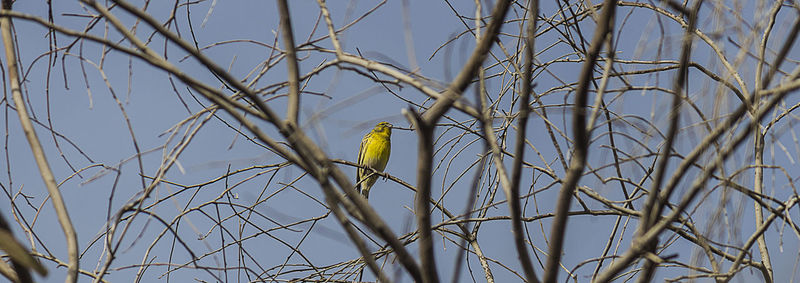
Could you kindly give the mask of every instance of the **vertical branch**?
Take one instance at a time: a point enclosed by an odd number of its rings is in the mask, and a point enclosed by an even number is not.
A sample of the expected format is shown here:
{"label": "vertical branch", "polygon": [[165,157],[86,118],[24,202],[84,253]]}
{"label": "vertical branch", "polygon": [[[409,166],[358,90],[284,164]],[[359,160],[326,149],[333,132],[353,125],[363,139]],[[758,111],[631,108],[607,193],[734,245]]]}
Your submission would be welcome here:
{"label": "vertical branch", "polygon": [[[490,111],[489,104],[485,95],[483,95],[484,89],[482,86],[476,92],[477,99],[480,103],[480,120],[483,130],[486,144],[490,150],[497,175],[504,193],[509,203],[509,212],[512,219],[512,231],[518,256],[523,266],[526,281],[531,282],[538,282],[527,252],[527,247],[524,242],[522,224],[519,218],[521,213],[519,202],[518,189],[517,190],[517,197],[514,197],[511,191],[513,186],[507,170],[503,162],[503,151],[498,144],[492,121],[493,116],[489,115]],[[483,81],[483,76],[480,75],[478,81]],[[524,135],[517,138],[522,138],[524,142]],[[482,75],[482,70],[478,73]],[[517,160],[522,160],[518,157]],[[516,216],[516,221],[513,220]]]}
{"label": "vertical branch", "polygon": [[[785,60],[787,55],[794,43],[800,30],[800,19],[796,19],[792,29],[768,72],[763,78],[761,77],[767,42],[771,33],[780,5],[772,9],[772,16],[762,38],[759,55],[760,57],[755,76],[756,80],[755,93],[753,104],[758,107],[761,98],[760,92],[768,86],[774,75],[778,71],[780,66]],[[766,129],[759,124],[754,130],[754,190],[758,195],[759,200],[763,192],[763,169],[764,164],[763,160]],[[761,259],[765,269],[767,270],[765,281],[770,282],[774,279],[772,266],[768,248],[763,234],[759,234],[756,239]],[[764,221],[762,207],[759,201],[754,201],[754,211],[755,225],[758,227],[764,226]],[[755,106],[753,111],[758,108]]]}
{"label": "vertical branch", "polygon": [[549,283],[556,282],[559,268],[570,204],[579,179],[582,175],[588,152],[588,134],[586,128],[586,110],[588,91],[594,67],[605,40],[612,30],[613,20],[616,8],[616,1],[610,0],[605,0],[602,6],[603,10],[584,63],[579,76],[578,87],[575,94],[575,102],[572,123],[574,143],[574,149],[567,174],[557,200],[554,214],[555,216],[551,226],[549,254],[545,269],[543,281]]}
{"label": "vertical branch", "polygon": [[763,90],[762,82],[761,77],[762,79],[763,70],[766,59],[765,55],[768,41],[770,35],[775,24],[778,13],[783,5],[781,2],[775,2],[772,8],[769,13],[769,20],[765,28],[759,48],[758,61],[756,65],[755,73],[754,77],[756,95],[758,95],[758,91]]}
{"label": "vertical branch", "polygon": [[[68,213],[64,200],[58,189],[57,183],[48,163],[43,149],[34,129],[28,114],[27,107],[24,102],[21,91],[20,79],[18,71],[16,50],[11,30],[12,22],[10,17],[0,17],[0,30],[3,39],[6,58],[8,66],[8,72],[12,95],[20,121],[21,126],[28,141],[42,178],[52,200],[53,205],[66,240],[69,262],[65,282],[77,282],[79,266],[77,235]],[[11,10],[12,0],[4,0],[2,10]]]}
{"label": "vertical branch", "polygon": [[417,179],[417,190],[415,196],[415,213],[417,221],[419,237],[420,270],[422,278],[422,282],[430,282],[434,283],[439,282],[434,256],[431,223],[430,206],[429,201],[431,194],[432,167],[433,163],[434,146],[433,145],[435,124],[429,124],[422,119],[419,114],[412,110],[404,110],[403,113],[412,124],[417,131],[419,139],[418,146]]}
{"label": "vertical branch", "polygon": [[[465,236],[464,240],[469,241],[477,256],[484,272],[485,278],[487,283],[495,283],[494,276],[486,259],[477,241],[478,228],[480,225],[479,223],[474,225],[474,229],[471,233],[464,225],[462,230]],[[484,164],[483,159],[486,157],[482,157],[481,164],[474,177],[472,187],[469,193],[468,201],[465,210],[468,219],[471,216],[476,198],[482,173],[480,168],[483,168]],[[480,42],[483,10],[483,7],[480,0],[475,0],[475,33],[476,43]],[[478,79],[479,79],[478,94],[480,96],[485,88],[485,82],[484,78],[485,68],[479,68]],[[458,282],[460,269],[461,268],[457,267],[454,275],[451,279],[453,283]],[[461,265],[461,252],[457,258],[457,266]],[[488,143],[484,148],[484,152],[488,152]],[[461,250],[463,253],[465,250]]]}
{"label": "vertical branch", "polygon": [[528,22],[525,31],[524,61],[520,94],[518,124],[517,130],[518,132],[515,143],[515,152],[511,178],[511,185],[507,193],[514,241],[520,262],[527,279],[530,282],[539,282],[534,271],[532,262],[528,253],[528,246],[525,242],[523,236],[524,232],[523,223],[521,219],[520,196],[520,189],[522,166],[526,145],[525,141],[527,124],[530,110],[529,100],[532,89],[532,82],[531,81],[533,64],[535,33],[537,23],[538,11],[538,0],[529,0],[528,15]]}
{"label": "vertical branch", "polygon": [[288,79],[289,89],[287,109],[287,121],[297,124],[300,100],[299,79],[299,69],[297,59],[295,44],[288,5],[287,0],[277,0],[278,8],[280,15],[280,22],[282,39],[286,54]]}
{"label": "vertical branch", "polygon": [[[660,216],[663,208],[669,200],[669,194],[661,194],[661,188],[671,152],[675,139],[679,125],[679,111],[682,99],[683,87],[686,82],[688,74],[688,67],[690,62],[692,43],[697,20],[697,15],[700,7],[703,1],[699,0],[695,4],[689,14],[689,21],[682,40],[682,51],[680,57],[678,72],[675,78],[673,86],[673,98],[671,106],[669,110],[669,120],[670,122],[664,146],[660,152],[659,158],[659,162],[656,168],[655,177],[653,181],[653,187],[650,191],[648,198],[642,209],[643,214],[638,231],[638,235],[643,235],[656,223]],[[648,259],[645,264],[643,272],[640,276],[638,282],[649,282],[652,278],[658,263]],[[650,252],[656,251],[657,241],[645,243],[646,249]]]}
{"label": "vertical branch", "polygon": [[[764,137],[766,133],[764,128],[759,124],[753,129],[754,139],[754,186],[753,191],[758,194],[756,197],[760,199],[763,192],[763,174],[764,164],[763,160],[764,150]],[[763,233],[756,236],[757,244],[762,263],[767,270],[769,278],[765,278],[765,282],[772,282],[773,275],[771,262],[765,238],[764,239]],[[764,222],[762,207],[759,201],[754,201],[754,215],[756,227],[766,226]],[[758,105],[758,101],[754,99],[754,105]]]}

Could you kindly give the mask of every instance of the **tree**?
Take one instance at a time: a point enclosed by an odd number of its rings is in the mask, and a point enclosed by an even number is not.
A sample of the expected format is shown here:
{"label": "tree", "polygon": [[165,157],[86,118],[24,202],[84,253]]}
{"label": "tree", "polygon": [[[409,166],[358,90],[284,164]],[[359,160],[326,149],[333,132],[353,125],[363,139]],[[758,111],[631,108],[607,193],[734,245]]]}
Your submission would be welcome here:
{"label": "tree", "polygon": [[[139,2],[82,0],[78,1],[6,1],[0,14],[4,48],[5,165],[3,214],[17,240],[51,273],[43,280],[144,281],[462,282],[558,282],[743,281],[788,282],[796,277],[800,229],[795,224],[798,194],[793,182],[798,178],[795,91],[800,85],[795,42],[800,26],[794,3],[580,1],[475,1],[334,3],[284,0],[225,3],[214,1]],[[382,119],[395,124],[392,159],[367,201],[353,188],[359,137]],[[26,269],[43,269],[14,261],[15,272],[0,264],[3,276],[30,282]]]}

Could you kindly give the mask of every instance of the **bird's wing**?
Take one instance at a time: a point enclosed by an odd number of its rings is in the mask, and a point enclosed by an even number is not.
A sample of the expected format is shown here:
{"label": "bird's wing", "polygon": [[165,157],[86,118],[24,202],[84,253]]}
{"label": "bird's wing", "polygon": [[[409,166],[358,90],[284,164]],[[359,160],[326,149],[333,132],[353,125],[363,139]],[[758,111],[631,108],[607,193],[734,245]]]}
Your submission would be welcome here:
{"label": "bird's wing", "polygon": [[[368,134],[364,136],[360,144],[357,160],[357,164],[361,165],[365,165],[364,164],[365,153],[368,141],[370,139],[371,133],[368,133]],[[361,178],[364,171],[365,170],[359,167],[360,168],[357,168],[357,175],[356,182],[360,181]]]}

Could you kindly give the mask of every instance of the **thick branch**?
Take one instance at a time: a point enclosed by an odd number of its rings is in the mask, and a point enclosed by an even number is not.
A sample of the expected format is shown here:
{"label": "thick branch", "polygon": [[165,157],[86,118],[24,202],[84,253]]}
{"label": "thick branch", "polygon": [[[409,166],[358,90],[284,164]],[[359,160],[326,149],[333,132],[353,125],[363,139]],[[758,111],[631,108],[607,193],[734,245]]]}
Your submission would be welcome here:
{"label": "thick branch", "polygon": [[586,109],[588,92],[594,67],[605,40],[612,30],[614,16],[616,8],[616,1],[605,0],[602,13],[580,74],[578,87],[575,93],[575,100],[572,121],[574,144],[573,154],[567,174],[556,203],[555,214],[556,216],[551,226],[549,255],[545,269],[543,282],[550,283],[556,282],[558,273],[565,235],[569,207],[579,179],[582,175],[588,152],[588,133],[586,127]]}
{"label": "thick branch", "polygon": [[515,143],[515,153],[512,170],[511,179],[511,185],[507,193],[512,226],[513,238],[520,262],[528,282],[538,282],[533,268],[533,264],[528,253],[529,246],[526,244],[523,236],[524,232],[523,224],[521,220],[522,212],[520,206],[520,193],[522,166],[526,146],[525,141],[530,108],[529,104],[530,94],[532,91],[532,80],[535,34],[539,7],[538,0],[529,0],[528,15],[528,22],[525,30],[524,65],[521,80],[521,87],[519,103],[518,132]]}
{"label": "thick branch", "polygon": [[300,103],[299,76],[299,69],[298,65],[294,38],[288,4],[286,0],[278,0],[277,2],[281,20],[280,20],[282,38],[286,54],[287,66],[287,70],[289,90],[287,108],[287,120],[295,124],[298,124],[298,111]]}
{"label": "thick branch", "polygon": [[432,171],[434,150],[434,132],[435,126],[426,124],[417,113],[412,111],[404,111],[404,113],[417,131],[418,137],[417,186],[417,190],[415,196],[415,207],[414,212],[416,216],[419,236],[419,249],[421,269],[422,281],[434,283],[439,282],[433,248],[433,242],[431,225],[430,204]]}

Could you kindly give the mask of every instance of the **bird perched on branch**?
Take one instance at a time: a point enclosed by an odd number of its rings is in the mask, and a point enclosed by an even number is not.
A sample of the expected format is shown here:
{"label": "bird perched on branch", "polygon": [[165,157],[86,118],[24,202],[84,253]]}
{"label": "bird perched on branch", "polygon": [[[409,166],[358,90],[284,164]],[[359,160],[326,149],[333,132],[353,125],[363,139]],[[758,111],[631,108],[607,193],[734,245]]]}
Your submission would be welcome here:
{"label": "bird perched on branch", "polygon": [[387,122],[380,122],[367,134],[363,138],[360,145],[357,161],[359,165],[368,167],[369,168],[358,167],[357,172],[356,185],[362,195],[368,199],[370,189],[377,180],[378,176],[374,170],[381,172],[384,170],[390,157],[391,145],[390,139],[391,135],[392,125]]}

